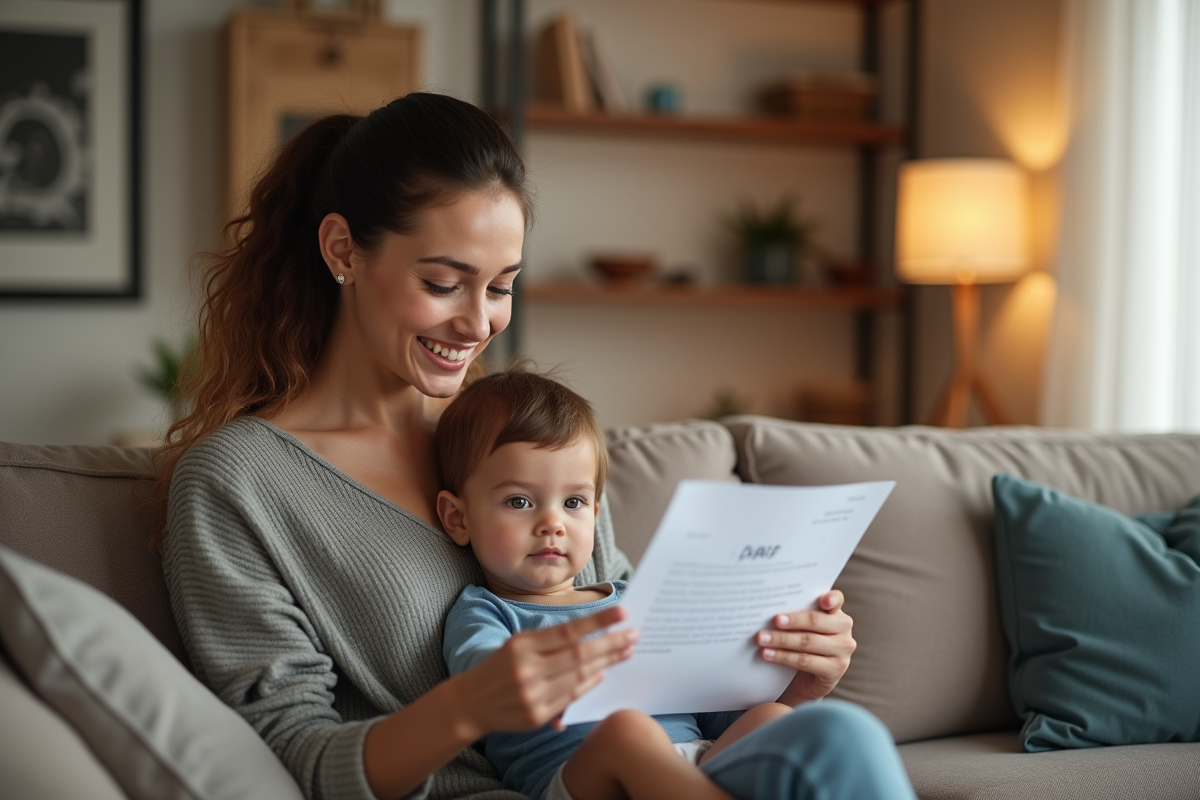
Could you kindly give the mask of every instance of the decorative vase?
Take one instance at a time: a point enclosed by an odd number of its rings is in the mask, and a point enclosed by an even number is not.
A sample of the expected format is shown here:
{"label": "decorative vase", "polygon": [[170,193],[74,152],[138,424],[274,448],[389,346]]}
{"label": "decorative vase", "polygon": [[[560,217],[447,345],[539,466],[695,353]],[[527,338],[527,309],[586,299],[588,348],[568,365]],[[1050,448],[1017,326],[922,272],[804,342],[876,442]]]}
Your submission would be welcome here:
{"label": "decorative vase", "polygon": [[777,241],[751,245],[747,251],[746,280],[751,283],[774,284],[789,284],[794,282],[796,269],[796,248],[791,242]]}

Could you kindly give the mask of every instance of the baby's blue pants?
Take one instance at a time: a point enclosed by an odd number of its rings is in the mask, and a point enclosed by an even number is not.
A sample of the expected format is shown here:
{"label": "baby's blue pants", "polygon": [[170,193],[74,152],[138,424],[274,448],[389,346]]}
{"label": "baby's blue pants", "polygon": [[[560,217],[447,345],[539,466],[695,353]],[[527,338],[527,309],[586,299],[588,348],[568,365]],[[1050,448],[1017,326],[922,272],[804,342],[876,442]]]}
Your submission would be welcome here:
{"label": "baby's blue pants", "polygon": [[863,708],[842,701],[825,700],[817,703],[807,703],[761,727],[704,763],[700,768],[729,793],[741,800],[915,800],[914,793],[890,733],[879,720]]}

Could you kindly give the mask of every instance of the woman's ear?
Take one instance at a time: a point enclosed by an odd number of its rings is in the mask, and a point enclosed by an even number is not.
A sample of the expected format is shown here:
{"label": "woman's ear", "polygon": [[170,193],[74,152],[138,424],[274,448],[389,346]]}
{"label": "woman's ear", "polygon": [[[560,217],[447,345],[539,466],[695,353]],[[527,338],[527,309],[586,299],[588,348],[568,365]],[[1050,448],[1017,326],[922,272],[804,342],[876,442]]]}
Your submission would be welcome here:
{"label": "woman's ear", "polygon": [[465,512],[461,499],[448,491],[442,489],[437,496],[437,512],[447,535],[457,544],[464,547],[470,544],[470,536],[467,528]]}
{"label": "woman's ear", "polygon": [[331,213],[325,216],[321,222],[318,231],[319,246],[322,256],[334,279],[341,285],[352,284],[355,277],[351,257],[354,250],[354,244],[348,221],[341,214]]}

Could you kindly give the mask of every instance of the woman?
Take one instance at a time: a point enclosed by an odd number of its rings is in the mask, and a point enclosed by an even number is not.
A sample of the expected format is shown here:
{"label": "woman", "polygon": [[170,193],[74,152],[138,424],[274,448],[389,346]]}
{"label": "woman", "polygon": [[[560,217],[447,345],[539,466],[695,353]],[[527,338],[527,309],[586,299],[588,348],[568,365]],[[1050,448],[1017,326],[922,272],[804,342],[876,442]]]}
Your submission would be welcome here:
{"label": "woman", "polygon": [[[363,118],[340,115],[315,122],[284,147],[253,190],[247,215],[232,224],[236,244],[213,262],[205,283],[199,368],[193,379],[194,411],[173,428],[162,474],[170,493],[162,550],[171,603],[197,674],[255,727],[287,766],[309,798],[506,797],[489,765],[471,745],[489,731],[532,729],[558,718],[565,706],[600,681],[603,668],[631,656],[635,634],[589,635],[619,620],[620,610],[517,637],[474,670],[447,680],[440,652],[442,619],[463,586],[482,579],[476,563],[439,530],[434,504],[438,488],[430,438],[441,411],[492,338],[506,326],[531,208],[521,160],[497,124],[470,104],[433,94],[411,94]],[[800,797],[815,780],[834,797],[911,796],[890,739],[878,721],[844,703],[807,704],[747,742],[709,774],[738,798]],[[792,613],[762,650],[779,663],[801,668],[787,692],[796,700],[824,697],[845,672],[854,644],[839,592],[822,598],[822,612]],[[593,582],[627,573],[605,510],[598,528],[596,554],[582,578]],[[714,730],[728,723],[728,715],[713,715]]]}

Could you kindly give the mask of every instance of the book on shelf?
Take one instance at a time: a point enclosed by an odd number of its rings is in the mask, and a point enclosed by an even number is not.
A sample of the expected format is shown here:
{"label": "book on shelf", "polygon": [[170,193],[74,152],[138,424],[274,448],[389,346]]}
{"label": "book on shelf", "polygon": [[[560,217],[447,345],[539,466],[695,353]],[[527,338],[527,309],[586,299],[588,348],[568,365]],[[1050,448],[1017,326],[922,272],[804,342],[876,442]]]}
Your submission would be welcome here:
{"label": "book on shelf", "polygon": [[584,59],[577,22],[573,14],[563,13],[554,17],[547,25],[539,37],[537,62],[541,94],[544,100],[561,106],[569,112],[584,114],[593,111],[596,105],[592,87]]}
{"label": "book on shelf", "polygon": [[595,33],[590,31],[583,31],[581,35],[581,48],[589,77],[600,108],[609,113],[620,113],[628,111],[629,104],[612,68],[612,63]]}

